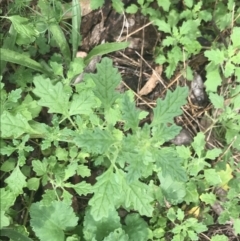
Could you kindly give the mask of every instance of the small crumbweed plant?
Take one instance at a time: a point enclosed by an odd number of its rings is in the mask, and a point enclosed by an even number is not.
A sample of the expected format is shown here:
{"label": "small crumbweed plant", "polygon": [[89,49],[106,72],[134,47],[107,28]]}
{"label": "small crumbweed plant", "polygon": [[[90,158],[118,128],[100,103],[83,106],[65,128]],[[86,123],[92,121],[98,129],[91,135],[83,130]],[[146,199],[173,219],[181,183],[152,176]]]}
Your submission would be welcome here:
{"label": "small crumbweed plant", "polygon": [[[193,80],[195,67],[188,65],[189,61],[200,54],[205,58],[204,73],[205,79],[204,83],[211,111],[205,113],[204,117],[209,124],[207,130],[198,130],[190,145],[177,146],[170,143],[183,129],[175,123],[176,117],[181,116],[190,94],[189,88],[181,83],[172,90],[167,90],[163,98],[157,99],[150,122],[141,122],[150,114],[136,107],[135,94],[130,90],[120,93],[116,90],[122,80],[121,74],[106,54],[127,48],[128,42],[105,43],[93,48],[84,59],[75,57],[81,43],[81,1],[73,0],[67,4],[59,0],[38,0],[33,4],[27,0],[15,0],[1,9],[1,43],[0,53],[1,79],[1,186],[0,190],[1,218],[0,226],[2,240],[43,241],[158,241],[171,240],[175,241],[196,240],[206,237],[212,225],[229,225],[235,237],[240,236],[240,164],[239,160],[240,140],[240,2],[231,0],[221,1],[173,0],[138,0],[125,6],[122,0],[90,0],[90,8],[94,10],[109,4],[120,14],[134,14],[138,12],[147,17],[161,34],[162,42],[155,48],[154,57],[155,63],[162,65],[165,78],[170,79],[179,69],[183,70],[186,79]],[[81,82],[74,85],[74,79],[79,75],[95,56],[103,56],[94,73],[85,73]],[[217,241],[229,240],[225,233],[212,235],[208,240]],[[212,134],[220,145],[209,144]],[[202,45],[199,38],[204,38],[211,46]],[[66,12],[71,12],[71,19],[65,20]]]}

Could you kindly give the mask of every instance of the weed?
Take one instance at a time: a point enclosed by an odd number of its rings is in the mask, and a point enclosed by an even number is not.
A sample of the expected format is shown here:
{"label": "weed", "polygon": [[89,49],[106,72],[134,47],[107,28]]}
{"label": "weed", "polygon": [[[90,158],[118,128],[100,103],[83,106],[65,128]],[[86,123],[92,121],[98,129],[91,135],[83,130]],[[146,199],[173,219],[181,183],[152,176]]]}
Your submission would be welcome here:
{"label": "weed", "polygon": [[[189,146],[178,146],[168,143],[179,134],[182,128],[175,123],[176,117],[181,116],[189,96],[189,88],[181,83],[172,90],[168,89],[163,99],[157,98],[150,123],[139,124],[149,113],[136,108],[134,93],[130,90],[120,94],[116,89],[121,82],[121,75],[109,57],[104,57],[97,65],[96,73],[85,73],[81,83],[73,86],[73,80],[79,75],[95,56],[102,56],[128,47],[128,43],[107,43],[94,47],[84,59],[75,57],[82,40],[79,31],[81,20],[81,7],[79,1],[73,0],[70,8],[72,15],[71,29],[66,32],[63,25],[64,15],[61,1],[39,0],[34,8],[29,6],[29,1],[16,1],[16,5],[9,5],[8,15],[1,17],[2,21],[11,25],[3,37],[3,45],[0,50],[1,58],[1,179],[3,183],[1,190],[1,236],[6,236],[13,240],[49,240],[53,241],[74,240],[198,240],[214,224],[231,224],[235,235],[240,235],[239,174],[240,124],[239,112],[240,106],[240,77],[239,40],[240,36],[239,19],[240,5],[230,0],[224,2],[206,1],[153,1],[138,0],[136,4],[130,4],[126,9],[121,0],[112,0],[112,5],[118,13],[133,14],[139,11],[150,19],[162,34],[162,42],[155,50],[155,62],[164,66],[165,76],[168,80],[179,70],[189,80],[193,80],[195,68],[190,64],[193,57],[202,54],[206,59],[204,67],[206,78],[204,85],[209,99],[210,111],[204,110],[201,117],[208,125],[200,124],[200,129]],[[97,9],[107,3],[101,1],[91,0],[91,9]],[[226,240],[226,236],[222,234],[211,237],[211,240]],[[201,44],[200,37],[213,44],[208,47]],[[24,9],[32,9],[22,15]],[[57,48],[59,53],[53,52]]]}

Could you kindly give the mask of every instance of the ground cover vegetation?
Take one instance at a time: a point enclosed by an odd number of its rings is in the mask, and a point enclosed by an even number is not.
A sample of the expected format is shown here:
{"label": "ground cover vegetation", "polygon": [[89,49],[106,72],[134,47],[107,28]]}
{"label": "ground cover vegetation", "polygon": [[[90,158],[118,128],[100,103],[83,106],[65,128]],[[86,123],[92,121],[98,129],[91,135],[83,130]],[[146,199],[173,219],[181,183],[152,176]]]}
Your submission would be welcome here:
{"label": "ground cover vegetation", "polygon": [[[231,0],[171,0],[102,1],[98,0],[83,1],[39,0],[2,0],[1,5],[1,77],[1,197],[1,240],[80,241],[108,241],[117,240],[126,241],[171,240],[175,241],[194,240],[209,240],[216,241],[239,240],[240,230],[240,40],[240,2]],[[127,37],[121,39],[121,28],[118,40],[101,42],[91,47],[84,57],[77,57],[85,42],[82,32],[87,24],[82,23],[84,16],[93,13],[104,14],[105,7],[122,18],[122,29],[130,30],[129,16],[138,16],[146,22],[135,32],[144,33],[144,29],[151,25],[156,31],[157,40],[150,53],[152,67],[147,67],[154,73],[141,83],[137,80],[137,88],[130,88],[121,71],[121,63],[117,63],[116,53],[124,55],[131,48],[130,35],[135,36],[129,31]],[[143,53],[144,45],[142,41],[138,58],[142,65],[135,68],[139,76],[145,76],[143,65],[149,62]],[[101,32],[106,30],[109,19],[102,25]],[[145,43],[152,36],[143,36]],[[181,138],[187,138],[191,141],[181,142]],[[137,57],[130,54],[128,60]],[[119,91],[121,85],[126,89]],[[90,68],[91,62],[96,68]],[[122,68],[131,68],[125,64]]]}

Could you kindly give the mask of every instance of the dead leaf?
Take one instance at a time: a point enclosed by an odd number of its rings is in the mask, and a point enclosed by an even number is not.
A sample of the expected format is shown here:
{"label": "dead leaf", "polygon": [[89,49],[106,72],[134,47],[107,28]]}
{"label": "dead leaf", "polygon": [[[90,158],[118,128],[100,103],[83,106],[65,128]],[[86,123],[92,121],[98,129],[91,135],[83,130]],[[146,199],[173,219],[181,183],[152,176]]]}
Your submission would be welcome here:
{"label": "dead leaf", "polygon": [[92,10],[90,6],[90,0],[79,0],[80,2],[82,14],[82,16],[84,16],[91,12],[92,12]]}
{"label": "dead leaf", "polygon": [[195,206],[191,208],[187,213],[196,217],[197,219],[199,217],[200,211],[200,207],[199,206]]}
{"label": "dead leaf", "polygon": [[156,67],[151,76],[147,82],[139,92],[138,94],[140,95],[140,96],[149,94],[156,86],[158,84],[160,77],[161,79],[162,70],[162,66],[160,65]]}
{"label": "dead leaf", "polygon": [[[90,0],[79,0],[79,1],[81,8],[81,16],[84,16],[88,14],[93,11],[90,6]],[[64,17],[62,18],[67,19],[73,18],[72,17],[72,10],[71,12],[72,5],[70,4],[62,4],[62,8],[64,13]]]}
{"label": "dead leaf", "polygon": [[87,53],[83,51],[78,51],[76,55],[77,58],[85,58],[87,55]]}

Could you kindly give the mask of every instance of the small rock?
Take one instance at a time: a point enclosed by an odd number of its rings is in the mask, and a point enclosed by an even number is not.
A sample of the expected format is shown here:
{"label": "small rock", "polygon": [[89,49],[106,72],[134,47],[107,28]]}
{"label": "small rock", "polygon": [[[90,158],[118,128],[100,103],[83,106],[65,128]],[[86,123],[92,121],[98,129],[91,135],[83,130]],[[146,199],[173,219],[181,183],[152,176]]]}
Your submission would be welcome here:
{"label": "small rock", "polygon": [[200,75],[196,73],[192,82],[191,83],[191,88],[192,96],[191,98],[194,104],[201,105],[206,101],[206,93],[205,93],[203,81]]}
{"label": "small rock", "polygon": [[177,136],[172,140],[170,142],[178,146],[183,145],[187,145],[191,144],[191,143],[193,140],[193,138],[191,134],[188,130],[183,128]]}

